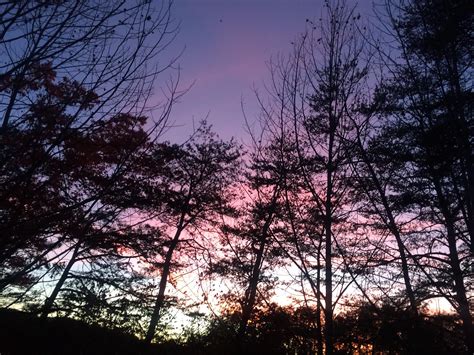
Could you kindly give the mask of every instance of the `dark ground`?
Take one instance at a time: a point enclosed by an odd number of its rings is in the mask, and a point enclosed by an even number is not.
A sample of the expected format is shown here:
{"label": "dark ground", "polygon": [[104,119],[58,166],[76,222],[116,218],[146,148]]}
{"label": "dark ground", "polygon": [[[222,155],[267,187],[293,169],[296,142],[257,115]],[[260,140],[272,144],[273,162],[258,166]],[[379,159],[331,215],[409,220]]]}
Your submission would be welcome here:
{"label": "dark ground", "polygon": [[143,343],[136,337],[116,331],[86,324],[80,321],[64,318],[50,318],[42,320],[33,315],[19,311],[0,309],[0,355],[35,354],[62,355],[69,354],[73,355],[98,354],[152,354],[163,353],[153,346],[149,346]]}

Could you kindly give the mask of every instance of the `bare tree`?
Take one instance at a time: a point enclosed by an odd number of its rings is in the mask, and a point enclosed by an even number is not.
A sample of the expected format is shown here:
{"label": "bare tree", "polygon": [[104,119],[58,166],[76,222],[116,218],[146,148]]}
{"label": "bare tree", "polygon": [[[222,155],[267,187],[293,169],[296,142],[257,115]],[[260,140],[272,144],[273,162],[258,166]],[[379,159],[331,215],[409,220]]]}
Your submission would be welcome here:
{"label": "bare tree", "polygon": [[165,51],[178,32],[171,16],[171,2],[123,1],[111,3],[84,1],[21,1],[1,4],[1,21],[0,109],[2,113],[0,162],[1,198],[0,216],[2,236],[0,259],[2,263],[1,289],[12,285],[38,281],[42,276],[32,274],[41,267],[61,266],[63,258],[67,260],[63,274],[46,303],[46,313],[78,257],[85,257],[79,252],[84,248],[90,250],[90,240],[107,239],[105,229],[112,235],[119,227],[118,218],[130,206],[118,206],[116,202],[111,203],[112,194],[141,163],[141,159],[166,128],[172,105],[179,94],[176,79],[166,79],[161,83],[163,96],[155,107],[148,104],[158,77],[173,67],[177,57]]}

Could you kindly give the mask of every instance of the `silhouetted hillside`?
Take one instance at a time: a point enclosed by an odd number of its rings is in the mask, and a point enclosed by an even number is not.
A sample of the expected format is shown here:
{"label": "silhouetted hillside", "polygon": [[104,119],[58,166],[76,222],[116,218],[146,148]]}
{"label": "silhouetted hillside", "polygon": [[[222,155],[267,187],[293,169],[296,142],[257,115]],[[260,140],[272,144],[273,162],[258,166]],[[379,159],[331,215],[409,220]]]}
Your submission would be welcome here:
{"label": "silhouetted hillside", "polygon": [[0,310],[0,351],[2,355],[31,354],[114,354],[152,354],[152,347],[145,344],[132,335],[122,333],[116,330],[111,330],[86,324],[80,321],[66,318],[50,318],[43,320],[31,314],[13,310]]}

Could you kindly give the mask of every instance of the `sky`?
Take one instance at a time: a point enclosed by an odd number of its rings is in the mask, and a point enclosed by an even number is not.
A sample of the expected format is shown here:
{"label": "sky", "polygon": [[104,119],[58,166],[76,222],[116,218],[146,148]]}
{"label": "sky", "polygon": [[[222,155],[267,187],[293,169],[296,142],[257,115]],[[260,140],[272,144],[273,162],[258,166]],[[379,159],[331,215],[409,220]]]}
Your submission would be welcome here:
{"label": "sky", "polygon": [[181,87],[185,88],[194,83],[189,91],[173,109],[172,120],[176,126],[169,134],[175,137],[188,134],[201,119],[208,117],[208,121],[222,138],[228,139],[233,136],[240,140],[245,138],[244,120],[241,107],[241,100],[243,100],[246,112],[250,119],[258,113],[252,87],[263,88],[263,82],[269,79],[268,60],[279,53],[285,54],[291,50],[291,43],[305,28],[307,18],[312,19],[321,14],[322,0],[175,0],[173,7],[173,16],[180,24],[180,31],[172,47],[173,52],[185,48],[179,62],[181,69]]}

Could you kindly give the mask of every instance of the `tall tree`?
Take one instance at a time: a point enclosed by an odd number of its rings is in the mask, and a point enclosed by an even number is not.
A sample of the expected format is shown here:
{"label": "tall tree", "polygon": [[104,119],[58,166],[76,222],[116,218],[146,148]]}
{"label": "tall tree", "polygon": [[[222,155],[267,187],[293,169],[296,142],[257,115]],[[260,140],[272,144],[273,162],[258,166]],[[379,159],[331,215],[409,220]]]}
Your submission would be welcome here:
{"label": "tall tree", "polygon": [[[405,293],[412,313],[417,315],[418,303],[413,286],[413,282],[409,263],[410,253],[402,231],[403,227],[403,215],[410,212],[400,198],[394,198],[390,191],[391,181],[398,177],[393,172],[397,170],[397,162],[385,159],[383,152],[386,140],[377,135],[377,121],[381,118],[376,114],[379,107],[376,100],[369,105],[359,100],[360,110],[357,117],[350,117],[355,129],[355,136],[352,144],[356,158],[350,163],[353,167],[350,185],[356,212],[366,219],[361,224],[365,231],[369,231],[366,243],[373,245],[373,250],[365,250],[369,255],[360,260],[366,267],[392,263],[400,261]],[[394,259],[390,251],[381,251],[386,247],[390,248],[391,244],[385,232],[387,232],[394,238],[399,257]],[[382,255],[376,256],[376,254],[385,254],[386,258]],[[395,271],[398,272],[398,266],[395,266]],[[382,243],[377,237],[384,239]],[[354,247],[360,249],[360,244]],[[354,253],[356,258],[359,253]]]}
{"label": "tall tree", "polygon": [[165,300],[165,294],[170,274],[178,264],[175,259],[177,251],[186,249],[186,243],[181,243],[181,239],[187,233],[198,230],[204,224],[212,224],[219,220],[219,216],[232,213],[231,200],[231,188],[238,173],[239,150],[233,141],[227,142],[220,140],[204,123],[184,146],[175,145],[171,147],[175,152],[170,168],[171,175],[168,181],[166,211],[163,216],[164,220],[171,234],[166,242],[166,250],[160,266],[161,274],[155,303],[145,339],[148,343],[153,340]]}
{"label": "tall tree", "polygon": [[462,319],[464,334],[468,353],[474,352],[472,316],[470,309],[469,293],[471,286],[469,266],[472,262],[472,236],[470,231],[472,200],[472,83],[469,77],[472,72],[472,5],[466,1],[425,1],[419,2],[403,1],[396,4],[388,2],[386,7],[401,58],[398,62],[385,57],[394,80],[381,87],[381,91],[386,100],[385,111],[391,117],[386,120],[384,132],[388,147],[387,156],[400,163],[401,169],[398,174],[407,177],[393,188],[399,193],[403,192],[407,203],[418,208],[420,212],[418,219],[419,223],[430,223],[432,230],[428,235],[430,250],[423,256],[429,260],[439,262],[437,280],[447,290],[445,294]]}
{"label": "tall tree", "polygon": [[[313,25],[313,30],[302,38],[300,42],[295,46],[293,58],[286,68],[282,87],[277,90],[277,97],[284,97],[284,103],[289,119],[286,125],[287,137],[295,142],[295,146],[306,191],[310,195],[313,208],[321,217],[323,233],[324,286],[324,326],[325,350],[327,354],[333,354],[333,309],[338,298],[333,297],[334,287],[340,284],[333,282],[333,275],[337,273],[332,261],[337,250],[334,246],[345,214],[343,208],[347,201],[347,166],[352,156],[347,144],[353,130],[348,115],[353,109],[352,102],[356,96],[362,79],[367,74],[361,59],[363,44],[357,36],[357,15],[354,8],[349,8],[344,1],[325,2],[326,14],[319,24]],[[340,287],[339,291],[344,291],[345,287]]]}

